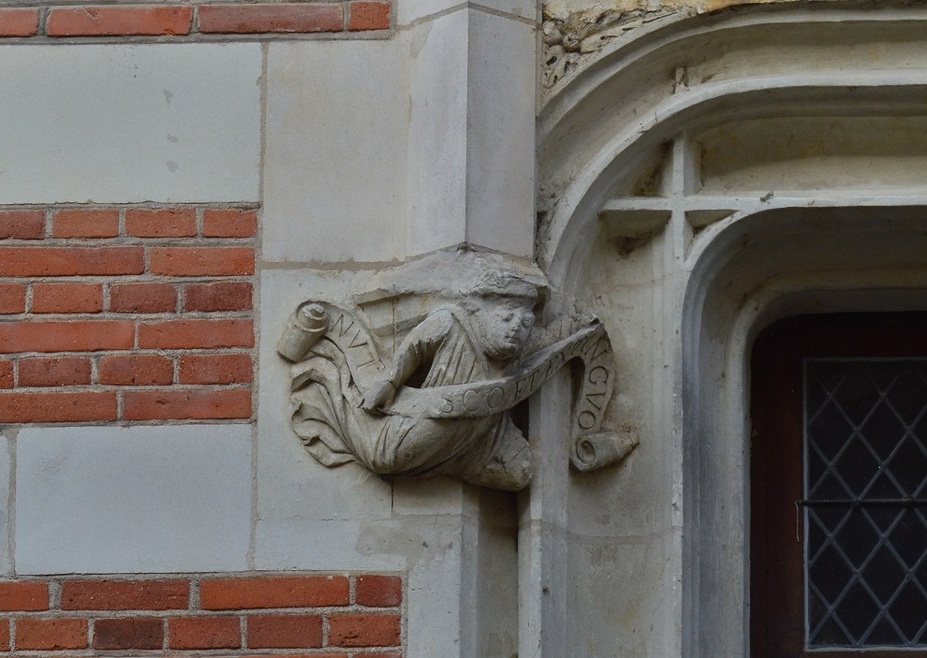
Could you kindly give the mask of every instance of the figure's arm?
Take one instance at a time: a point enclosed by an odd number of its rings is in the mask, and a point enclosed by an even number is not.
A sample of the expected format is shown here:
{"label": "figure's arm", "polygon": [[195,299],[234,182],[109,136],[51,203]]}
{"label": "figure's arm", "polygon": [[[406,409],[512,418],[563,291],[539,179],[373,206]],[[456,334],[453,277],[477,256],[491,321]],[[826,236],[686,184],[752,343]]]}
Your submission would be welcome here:
{"label": "figure's arm", "polygon": [[453,317],[449,311],[436,311],[411,330],[397,349],[390,367],[383,378],[373,383],[365,394],[362,406],[369,411],[382,408],[391,403],[399,387],[423,365],[433,358],[439,346],[450,330],[453,322]]}

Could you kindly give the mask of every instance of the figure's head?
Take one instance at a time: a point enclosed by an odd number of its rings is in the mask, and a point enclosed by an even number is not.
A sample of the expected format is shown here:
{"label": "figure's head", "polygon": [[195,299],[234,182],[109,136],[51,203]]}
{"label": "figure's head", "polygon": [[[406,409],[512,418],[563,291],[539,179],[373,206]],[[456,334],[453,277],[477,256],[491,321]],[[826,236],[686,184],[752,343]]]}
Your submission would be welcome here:
{"label": "figure's head", "polygon": [[538,302],[538,286],[514,272],[502,269],[485,269],[463,304],[471,312],[481,336],[482,348],[491,359],[503,361],[516,357],[524,350],[535,321],[534,309]]}
{"label": "figure's head", "polygon": [[482,329],[485,353],[492,359],[501,360],[509,360],[519,355],[525,348],[535,319],[532,301],[524,298],[514,297],[507,297],[491,300],[485,300],[477,314]]}

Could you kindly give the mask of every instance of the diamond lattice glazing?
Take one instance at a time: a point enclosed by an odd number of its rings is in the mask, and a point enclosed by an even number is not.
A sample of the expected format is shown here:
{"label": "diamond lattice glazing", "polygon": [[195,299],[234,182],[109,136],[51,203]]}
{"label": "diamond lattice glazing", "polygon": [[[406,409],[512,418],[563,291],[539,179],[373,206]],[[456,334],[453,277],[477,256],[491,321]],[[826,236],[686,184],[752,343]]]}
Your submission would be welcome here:
{"label": "diamond lattice glazing", "polygon": [[805,362],[805,498],[806,637],[809,648],[927,647],[927,359],[810,359]]}

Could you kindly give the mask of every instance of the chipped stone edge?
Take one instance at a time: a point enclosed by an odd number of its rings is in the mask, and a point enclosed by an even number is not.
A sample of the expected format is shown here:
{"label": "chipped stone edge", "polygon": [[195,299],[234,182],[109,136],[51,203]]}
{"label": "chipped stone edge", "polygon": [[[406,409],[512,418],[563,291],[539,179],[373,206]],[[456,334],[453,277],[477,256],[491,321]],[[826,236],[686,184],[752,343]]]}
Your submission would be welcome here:
{"label": "chipped stone edge", "polygon": [[555,16],[546,7],[543,15],[542,53],[543,59],[541,89],[543,95],[549,95],[560,81],[570,77],[571,73],[579,70],[592,59],[594,54],[614,40],[649,23],[672,16],[679,18],[696,13],[697,9],[688,10],[676,7],[661,7],[657,9],[638,8],[634,9],[604,8],[597,6],[590,9],[571,13],[565,17]]}

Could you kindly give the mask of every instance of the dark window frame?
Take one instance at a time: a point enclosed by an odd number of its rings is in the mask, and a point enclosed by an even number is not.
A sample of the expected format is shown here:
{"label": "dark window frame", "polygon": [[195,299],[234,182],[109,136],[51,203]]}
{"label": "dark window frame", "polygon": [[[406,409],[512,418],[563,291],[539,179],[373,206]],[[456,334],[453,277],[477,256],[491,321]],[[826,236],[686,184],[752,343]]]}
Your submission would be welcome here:
{"label": "dark window frame", "polygon": [[804,494],[803,386],[804,358],[851,357],[922,357],[927,355],[927,313],[866,313],[799,316],[779,321],[763,331],[754,344],[751,374],[751,494],[750,563],[751,591],[750,629],[752,658],[790,658],[806,656],[891,658],[927,656],[927,650],[907,648],[891,649],[805,649],[804,574],[804,531],[800,504]]}

